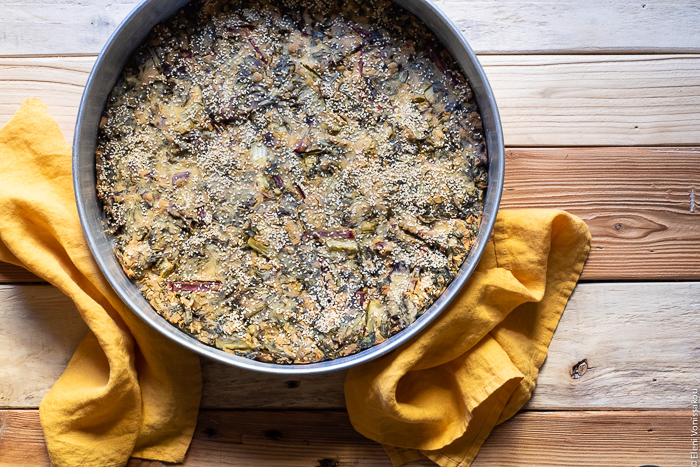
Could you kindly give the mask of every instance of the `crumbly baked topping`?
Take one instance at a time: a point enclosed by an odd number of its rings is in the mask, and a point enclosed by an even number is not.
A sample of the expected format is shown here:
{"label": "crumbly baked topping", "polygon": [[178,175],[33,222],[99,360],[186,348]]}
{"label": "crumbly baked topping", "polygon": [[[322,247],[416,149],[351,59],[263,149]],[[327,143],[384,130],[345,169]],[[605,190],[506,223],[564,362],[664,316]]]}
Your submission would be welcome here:
{"label": "crumbly baked topping", "polygon": [[469,87],[452,59],[420,21],[388,1],[281,1],[274,5],[262,0],[246,0],[235,2],[194,2],[154,29],[130,60],[109,97],[100,126],[96,152],[98,193],[119,262],[159,314],[200,341],[242,356],[275,363],[309,363],[349,355],[383,341],[416,320],[444,290],[460,268],[478,232],[487,180],[486,157],[481,122]]}

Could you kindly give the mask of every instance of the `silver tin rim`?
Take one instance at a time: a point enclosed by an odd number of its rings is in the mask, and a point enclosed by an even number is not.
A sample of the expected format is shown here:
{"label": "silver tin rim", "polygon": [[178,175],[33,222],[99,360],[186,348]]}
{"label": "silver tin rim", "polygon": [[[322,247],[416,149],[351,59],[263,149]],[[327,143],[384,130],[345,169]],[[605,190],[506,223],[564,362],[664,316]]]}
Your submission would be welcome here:
{"label": "silver tin rim", "polygon": [[383,355],[412,339],[442,312],[458,294],[475,268],[484,251],[496,219],[504,181],[505,152],[500,118],[494,96],[485,74],[474,53],[456,26],[430,0],[394,0],[398,4],[414,14],[424,22],[454,57],[467,78],[474,94],[484,126],[489,162],[489,179],[482,222],[476,242],[457,275],[431,307],[411,325],[382,343],[353,355],[311,364],[280,364],[259,362],[224,352],[202,343],[178,329],[156,313],[137,288],[125,275],[114,253],[111,240],[103,228],[103,220],[96,193],[95,151],[98,123],[108,95],[127,61],[155,25],[165,20],[190,0],[145,0],[130,13],[112,35],[99,55],[87,81],[79,108],[73,144],[73,179],[77,208],[86,240],[95,259],[106,278],[120,297],[140,318],[167,338],[201,355],[220,362],[249,370],[275,374],[296,375],[323,373],[350,368]]}

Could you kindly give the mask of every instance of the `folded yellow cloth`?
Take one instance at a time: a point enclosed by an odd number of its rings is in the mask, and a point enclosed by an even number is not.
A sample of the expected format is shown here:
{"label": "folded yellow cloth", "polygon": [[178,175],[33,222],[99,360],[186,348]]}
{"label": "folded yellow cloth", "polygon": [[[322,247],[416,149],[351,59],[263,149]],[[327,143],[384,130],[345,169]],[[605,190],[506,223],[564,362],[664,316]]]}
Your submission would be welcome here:
{"label": "folded yellow cloth", "polygon": [[499,212],[493,235],[477,268],[460,294],[447,309],[417,337],[390,354],[351,370],[345,381],[345,396],[350,419],[355,429],[365,436],[383,444],[395,466],[425,456],[441,466],[469,466],[493,427],[514,415],[530,397],[554,330],[578,279],[589,251],[590,235],[586,225],[578,218],[557,210],[519,210]]}
{"label": "folded yellow cloth", "polygon": [[41,403],[40,416],[52,465],[124,466],[131,456],[175,462],[183,461],[195,427],[201,392],[201,375],[198,357],[168,340],[146,325],[127,308],[112,289],[93,260],[82,232],[75,204],[71,173],[71,150],[43,103],[36,99],[28,99],[0,133],[0,260],[22,266],[56,286],[73,300],[90,331],[78,348],[63,374]]}

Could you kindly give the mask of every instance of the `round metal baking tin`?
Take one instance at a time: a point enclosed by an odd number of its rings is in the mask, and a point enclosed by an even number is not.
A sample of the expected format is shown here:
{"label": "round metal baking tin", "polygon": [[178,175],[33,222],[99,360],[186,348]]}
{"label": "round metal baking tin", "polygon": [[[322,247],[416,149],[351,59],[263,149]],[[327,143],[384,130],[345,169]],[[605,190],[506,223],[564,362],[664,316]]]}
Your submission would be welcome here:
{"label": "round metal baking tin", "polygon": [[99,56],[89,76],[79,109],[73,145],[73,178],[78,212],[87,242],[101,270],[120,297],[144,321],[168,338],[201,355],[224,363],[251,370],[281,374],[309,374],[327,372],[349,368],[383,355],[414,337],[444,310],[459,292],[474,269],[483,252],[494,225],[502,192],[504,172],[504,147],[501,124],[495,100],[487,79],[474,53],[456,26],[429,0],[394,0],[397,4],[416,15],[428,26],[460,65],[473,91],[484,126],[489,162],[489,184],[486,195],[483,217],[476,242],[456,276],[441,296],[412,324],[384,342],[349,356],[312,364],[281,364],[260,362],[224,352],[202,343],[169,323],[156,312],[122,270],[114,252],[112,240],[103,227],[103,217],[96,192],[95,152],[99,121],[108,96],[127,61],[155,25],[166,20],[190,0],[146,0],[133,10],[112,35]]}

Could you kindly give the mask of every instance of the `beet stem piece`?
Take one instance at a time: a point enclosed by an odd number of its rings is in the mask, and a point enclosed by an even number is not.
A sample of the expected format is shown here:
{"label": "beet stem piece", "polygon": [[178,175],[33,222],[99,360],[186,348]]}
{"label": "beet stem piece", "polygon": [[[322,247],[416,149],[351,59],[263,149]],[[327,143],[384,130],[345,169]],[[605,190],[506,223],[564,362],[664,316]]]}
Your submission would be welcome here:
{"label": "beet stem piece", "polygon": [[217,281],[176,281],[172,282],[168,282],[168,289],[173,292],[204,292],[214,290],[218,290],[221,286],[221,282]]}

